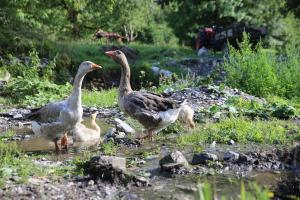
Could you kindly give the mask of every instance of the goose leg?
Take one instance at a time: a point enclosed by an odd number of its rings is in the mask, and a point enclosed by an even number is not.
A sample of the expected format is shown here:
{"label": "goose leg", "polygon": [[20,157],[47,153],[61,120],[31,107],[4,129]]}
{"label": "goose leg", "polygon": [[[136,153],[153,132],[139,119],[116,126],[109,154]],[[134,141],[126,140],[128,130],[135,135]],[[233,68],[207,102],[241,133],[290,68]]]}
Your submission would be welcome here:
{"label": "goose leg", "polygon": [[61,141],[61,145],[62,149],[68,149],[68,142],[67,131],[62,138]]}
{"label": "goose leg", "polygon": [[60,149],[57,143],[58,141],[58,139],[56,137],[53,141],[55,145],[55,150],[57,151],[61,150]]}
{"label": "goose leg", "polygon": [[153,129],[150,129],[148,130],[146,135],[141,138],[144,139],[148,139],[149,137],[150,141],[153,141]]}

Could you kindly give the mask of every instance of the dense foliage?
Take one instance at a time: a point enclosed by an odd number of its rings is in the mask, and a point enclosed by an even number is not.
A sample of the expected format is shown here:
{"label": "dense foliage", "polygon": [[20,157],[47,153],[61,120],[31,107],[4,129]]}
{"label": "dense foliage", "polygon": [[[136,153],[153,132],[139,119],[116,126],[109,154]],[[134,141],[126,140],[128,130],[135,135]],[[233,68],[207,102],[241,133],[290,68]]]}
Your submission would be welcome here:
{"label": "dense foliage", "polygon": [[51,41],[54,41],[71,38],[87,38],[92,39],[92,34],[99,28],[108,31],[118,32],[122,35],[127,37],[129,41],[136,39],[142,42],[153,43],[177,43],[177,37],[184,43],[188,43],[195,35],[200,27],[216,25],[219,26],[225,26],[233,22],[239,21],[243,21],[250,25],[259,26],[267,26],[270,37],[269,40],[270,44],[283,45],[287,42],[290,42],[292,38],[299,38],[299,31],[296,30],[299,25],[299,2],[291,0],[274,0],[270,1],[266,0],[261,1],[233,0],[229,1],[221,0],[213,1],[207,0],[201,1],[187,0],[172,0],[162,7],[156,1],[142,0],[138,1],[134,0],[121,0],[117,1],[111,0],[94,1],[82,0],[56,0],[50,1],[32,0],[21,0],[17,1],[3,0],[0,3],[0,52],[7,51],[21,52],[28,51],[33,47],[38,48],[41,53],[46,54],[53,44]]}
{"label": "dense foliage", "polygon": [[239,88],[251,94],[262,97],[265,97],[269,95],[276,95],[291,98],[300,96],[300,64],[299,57],[300,53],[298,48],[294,45],[289,45],[287,48],[286,53],[279,56],[273,51],[267,51],[260,45],[253,49],[246,35],[244,35],[244,39],[242,43],[240,43],[240,49],[237,50],[231,47],[230,50],[230,56],[229,60],[225,62],[225,68],[227,72],[227,82],[230,86]]}

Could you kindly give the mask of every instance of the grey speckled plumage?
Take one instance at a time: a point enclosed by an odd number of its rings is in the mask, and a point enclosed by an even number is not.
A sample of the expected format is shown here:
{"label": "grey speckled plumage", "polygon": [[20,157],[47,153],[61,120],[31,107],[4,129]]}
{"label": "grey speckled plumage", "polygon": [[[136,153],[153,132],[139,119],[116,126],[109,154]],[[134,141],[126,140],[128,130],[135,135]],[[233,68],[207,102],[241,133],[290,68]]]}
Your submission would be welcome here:
{"label": "grey speckled plumage", "polygon": [[60,111],[66,106],[67,102],[66,100],[59,102],[53,102],[46,105],[42,107],[30,110],[32,112],[25,116],[28,119],[43,123],[52,122],[57,121],[59,117]]}
{"label": "grey speckled plumage", "polygon": [[130,83],[130,68],[126,57],[124,53],[118,50],[114,51],[109,51],[104,54],[112,58],[121,65],[121,76],[119,88],[118,93],[118,104],[121,110],[133,118],[137,120],[147,129],[149,138],[152,138],[152,134],[158,132],[172,123],[176,121],[181,110],[181,106],[186,103],[176,101],[168,98],[165,98],[157,94],[146,92],[132,91]]}
{"label": "grey speckled plumage", "polygon": [[160,115],[157,113],[161,112],[166,111],[170,109],[177,109],[180,107],[180,103],[183,103],[168,98],[164,98],[157,94],[144,92],[135,91],[122,98],[124,99],[123,100],[123,106],[125,110],[125,113],[134,118],[137,118],[142,125],[146,128],[149,129],[157,127],[162,120]]}

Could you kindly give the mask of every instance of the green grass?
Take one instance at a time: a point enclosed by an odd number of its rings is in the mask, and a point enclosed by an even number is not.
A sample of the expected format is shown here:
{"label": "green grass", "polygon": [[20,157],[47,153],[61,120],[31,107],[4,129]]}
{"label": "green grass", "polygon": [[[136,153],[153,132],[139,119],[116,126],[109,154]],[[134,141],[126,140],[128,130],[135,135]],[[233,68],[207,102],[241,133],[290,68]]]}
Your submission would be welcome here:
{"label": "green grass", "polygon": [[236,142],[243,143],[251,142],[267,144],[284,144],[289,142],[300,137],[300,128],[295,124],[291,122],[285,121],[273,120],[275,121],[267,121],[255,120],[253,121],[241,118],[228,118],[223,120],[218,123],[208,123],[203,126],[199,125],[191,134],[182,135],[177,139],[177,143],[183,145],[197,145],[200,143],[210,143],[214,141],[218,143],[226,143],[231,139]]}
{"label": "green grass", "polygon": [[16,183],[26,183],[30,177],[44,177],[46,176],[52,179],[57,179],[62,176],[66,177],[70,177],[74,175],[82,175],[83,173],[84,166],[87,160],[89,160],[93,153],[88,152],[80,156],[76,156],[73,160],[63,165],[59,166],[44,166],[34,163],[34,161],[39,159],[42,157],[47,157],[52,156],[47,154],[45,155],[36,155],[34,154],[29,156],[24,152],[20,150],[15,142],[4,142],[15,135],[15,131],[8,131],[3,135],[1,135],[0,140],[0,187],[4,186],[7,180],[12,179],[16,181]]}
{"label": "green grass", "polygon": [[109,143],[105,143],[101,144],[101,150],[102,150],[104,154],[109,155],[114,155],[116,154],[118,149],[118,145],[116,145],[116,144],[112,142],[107,142]]}
{"label": "green grass", "polygon": [[[55,47],[52,53],[54,57],[57,53],[66,55],[71,61],[72,66],[71,69],[75,74],[77,67],[82,61],[89,60],[103,66],[103,69],[98,71],[97,74],[105,73],[110,70],[117,71],[120,69],[119,65],[109,58],[102,52],[101,47],[106,45],[104,45],[94,41],[81,40],[79,41],[74,41],[62,42]],[[133,62],[129,61],[132,71],[138,71],[148,69],[153,65],[151,64],[158,62],[162,63],[161,67],[170,70],[174,72],[180,73],[177,68],[168,67],[164,67],[162,64],[171,59],[174,60],[180,59],[186,57],[196,57],[195,52],[191,48],[187,48],[178,46],[154,45],[132,42],[134,43],[125,44],[127,47],[135,49],[139,52],[137,60]],[[133,78],[139,74],[132,73]]]}
{"label": "green grass", "polygon": [[87,106],[107,107],[109,107],[117,105],[117,89],[115,88],[111,88],[113,89],[98,91],[91,91],[83,90],[82,99],[83,104]]}
{"label": "green grass", "polygon": [[[267,189],[261,187],[255,183],[253,182],[248,183],[247,185],[248,187],[246,191],[245,185],[243,181],[241,181],[241,183],[239,197],[240,200],[268,200],[270,199],[275,195]],[[222,195],[222,196],[218,198],[216,194],[217,189],[206,181],[202,183],[198,182],[200,183],[197,184],[196,199],[200,200],[217,199],[228,200],[227,195]]]}
{"label": "green grass", "polygon": [[279,52],[280,55],[284,57],[284,59],[279,59],[278,55],[274,52],[264,50],[261,44],[257,45],[253,51],[248,36],[244,33],[243,41],[239,45],[239,49],[230,48],[230,58],[226,60],[223,66],[227,74],[227,84],[232,87],[241,89],[245,92],[261,97],[266,97],[270,95],[274,95],[284,97],[290,99],[300,97],[300,84],[299,80],[300,74],[299,49],[296,44],[288,45],[288,46],[285,52]]}

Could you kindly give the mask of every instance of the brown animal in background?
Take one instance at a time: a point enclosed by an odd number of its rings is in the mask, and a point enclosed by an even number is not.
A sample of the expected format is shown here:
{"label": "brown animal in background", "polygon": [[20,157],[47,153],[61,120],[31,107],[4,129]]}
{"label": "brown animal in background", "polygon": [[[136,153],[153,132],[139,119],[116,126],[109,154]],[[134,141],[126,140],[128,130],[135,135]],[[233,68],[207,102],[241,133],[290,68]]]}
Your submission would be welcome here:
{"label": "brown animal in background", "polygon": [[127,38],[118,34],[119,33],[109,32],[104,31],[101,29],[97,29],[95,33],[94,34],[94,38],[97,39],[105,38],[107,41],[111,41],[115,40],[119,43],[122,44],[122,39],[128,40],[127,39]]}

